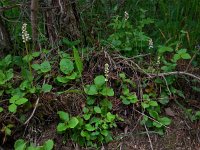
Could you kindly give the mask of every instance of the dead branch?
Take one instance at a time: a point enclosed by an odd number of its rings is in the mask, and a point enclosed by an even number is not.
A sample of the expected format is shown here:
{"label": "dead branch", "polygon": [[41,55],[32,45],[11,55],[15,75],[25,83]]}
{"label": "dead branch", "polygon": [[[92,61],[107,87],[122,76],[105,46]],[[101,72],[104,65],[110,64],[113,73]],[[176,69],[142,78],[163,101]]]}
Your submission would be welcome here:
{"label": "dead branch", "polygon": [[161,73],[155,74],[150,74],[151,77],[150,78],[160,77],[172,75],[185,75],[196,79],[200,81],[200,77],[190,73],[182,71],[176,71],[172,72]]}
{"label": "dead branch", "polygon": [[[40,97],[38,97],[36,101],[35,106],[31,114],[27,120],[25,121],[24,125],[28,124],[30,120],[31,120],[34,115],[39,103]],[[43,85],[44,85],[46,81],[44,78]]]}

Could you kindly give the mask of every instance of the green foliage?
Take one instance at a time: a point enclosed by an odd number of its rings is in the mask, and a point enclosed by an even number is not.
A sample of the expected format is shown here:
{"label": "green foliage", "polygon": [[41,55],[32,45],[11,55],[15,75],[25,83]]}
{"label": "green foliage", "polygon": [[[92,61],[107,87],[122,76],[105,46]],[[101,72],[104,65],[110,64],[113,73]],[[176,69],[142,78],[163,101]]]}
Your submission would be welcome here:
{"label": "green foliage", "polygon": [[4,132],[5,134],[5,138],[7,136],[11,136],[12,131],[10,130],[15,126],[13,124],[10,124],[6,125],[5,127],[5,124],[1,130],[1,132]]}
{"label": "green foliage", "polygon": [[141,107],[148,113],[149,117],[145,116],[143,116],[143,121],[142,119],[141,124],[146,125],[146,126],[151,128],[154,127],[157,132],[162,135],[165,127],[171,123],[171,119],[167,118],[169,117],[164,117],[160,116],[161,111],[160,108],[161,107],[157,101],[153,100],[148,96],[150,95],[144,94],[143,97],[143,102],[141,103]]}
{"label": "green foliage", "polygon": [[[191,57],[189,53],[188,53],[186,49],[175,50],[173,49],[176,49],[171,46],[159,46],[158,49],[158,56],[157,65],[161,66],[160,67],[160,70],[157,70],[157,72],[169,72],[176,71],[176,66],[177,68],[178,61],[182,60],[186,60],[191,59]],[[169,97],[173,94],[183,98],[185,98],[185,97],[182,91],[177,89],[174,86],[175,81],[176,83],[176,76],[166,76],[168,77],[164,77],[164,79],[157,78],[155,81],[162,89],[160,103],[165,104],[167,104],[169,101]],[[172,57],[169,59],[166,54],[171,51]],[[166,85],[167,83],[167,87]]]}
{"label": "green foliage", "polygon": [[105,111],[104,107],[101,105],[99,106],[94,106],[84,107],[82,116],[74,117],[69,117],[69,114],[61,111],[58,112],[60,119],[64,122],[59,123],[57,127],[57,132],[62,133],[68,131],[71,135],[73,140],[81,145],[81,146],[96,147],[101,145],[101,143],[108,142],[112,140],[111,131],[109,130],[116,126],[115,121],[119,119],[118,115],[114,115],[109,112]]}
{"label": "green foliage", "polygon": [[6,57],[1,60],[0,61],[0,89],[1,93],[0,91],[0,96],[2,96],[5,90],[11,88],[12,84],[10,82],[12,79],[14,75],[12,67],[12,61],[13,59],[11,55],[7,55]]}
{"label": "green foliage", "polygon": [[94,80],[94,84],[90,85],[86,85],[84,89],[85,93],[88,95],[97,95],[110,96],[114,96],[114,91],[113,89],[106,86],[105,77],[101,75],[99,76],[97,76]]}
{"label": "green foliage", "polygon": [[[75,62],[72,62],[74,61],[70,59],[70,55],[66,54],[68,53],[60,52],[60,55],[61,59],[59,64],[59,68],[61,72],[61,75],[58,75],[56,78],[56,82],[63,84],[65,84],[71,81],[72,80],[74,80],[81,77],[81,74],[83,69],[83,65],[81,60],[78,54],[77,50],[74,50],[74,56]],[[76,69],[75,67],[76,65]]]}
{"label": "green foliage", "polygon": [[128,87],[128,83],[129,85],[130,83],[131,87],[135,87],[135,84],[129,79],[127,79],[125,74],[124,73],[120,73],[119,75],[122,80],[122,95],[120,95],[120,99],[121,99],[123,104],[127,105],[132,104],[134,104],[138,102],[138,99],[136,93],[132,92],[131,93]]}
{"label": "green foliage", "polygon": [[14,149],[17,150],[52,150],[54,145],[54,144],[53,140],[48,140],[41,146],[36,146],[32,143],[29,144],[22,139],[18,139],[15,143],[14,145]]}
{"label": "green foliage", "polygon": [[21,105],[26,103],[28,100],[28,99],[21,97],[18,95],[14,95],[14,96],[10,98],[9,103],[10,101],[10,104],[8,108],[9,111],[13,113],[16,113],[17,109],[17,107]]}
{"label": "green foliage", "polygon": [[105,41],[105,44],[109,43],[114,50],[116,50],[120,51],[124,54],[130,56],[132,56],[138,54],[142,48],[146,47],[146,44],[150,38],[146,35],[143,31],[144,26],[150,24],[154,22],[152,19],[148,18],[141,18],[141,19],[136,27],[133,26],[129,20],[125,18],[120,18],[118,15],[116,18],[115,16],[109,26],[113,29],[114,32],[108,37],[107,41]]}
{"label": "green foliage", "polygon": [[40,64],[34,64],[33,63],[32,68],[38,72],[39,73],[46,73],[50,71],[51,71],[51,66],[49,61],[45,61]]}
{"label": "green foliage", "polygon": [[[145,125],[150,128],[154,128],[158,133],[162,135],[164,132],[165,127],[171,123],[171,119],[164,117],[161,116],[161,111],[162,103],[160,103],[156,100],[154,100],[157,96],[152,89],[148,89],[149,87],[145,89],[146,94],[143,94],[143,96],[139,106],[144,111],[146,115],[144,115],[142,120],[140,124]],[[136,94],[134,92],[130,92],[130,89],[132,89],[136,87],[134,83],[129,79],[126,77],[125,73],[120,73],[119,76],[120,77],[122,81],[121,82],[122,91],[120,97],[121,100],[124,105],[138,104],[139,101]],[[142,84],[144,84],[143,86],[145,87],[145,83]]]}
{"label": "green foliage", "polygon": [[45,94],[46,92],[50,92],[52,88],[52,85],[47,84],[43,84],[42,89],[42,90]]}
{"label": "green foliage", "polygon": [[[39,96],[39,94],[53,92],[58,89],[61,84],[65,89],[74,84],[78,85],[83,72],[83,61],[88,51],[93,50],[101,49],[102,46],[112,51],[118,51],[123,55],[132,57],[138,54],[150,53],[151,65],[148,69],[143,69],[148,73],[164,73],[176,71],[179,62],[191,60],[191,65],[198,65],[199,53],[193,48],[199,41],[200,21],[199,20],[200,13],[199,9],[200,3],[198,0],[190,1],[186,0],[168,1],[161,0],[157,1],[136,1],[128,0],[124,3],[123,1],[108,1],[104,0],[91,2],[85,0],[81,0],[77,2],[80,11],[85,13],[80,13],[81,28],[83,35],[78,41],[71,41],[66,38],[54,43],[51,47],[46,36],[43,19],[38,19],[38,27],[39,35],[37,40],[39,45],[48,49],[56,49],[58,53],[57,57],[54,52],[53,57],[49,50],[44,49],[39,52],[28,53],[24,56],[14,56],[8,55],[0,60],[0,96],[2,101],[0,101],[0,114],[7,113],[17,117],[27,111],[31,104],[28,100],[34,95]],[[87,97],[83,113],[78,116],[73,116],[60,110],[58,114],[61,120],[57,127],[58,133],[66,133],[70,135],[74,141],[83,146],[90,147],[97,147],[112,140],[112,128],[116,127],[116,121],[122,121],[122,119],[112,112],[112,104],[109,98],[113,96],[120,99],[126,108],[133,105],[141,109],[144,114],[141,124],[145,125],[156,130],[159,134],[163,134],[165,127],[171,123],[171,119],[167,118],[162,115],[162,108],[170,102],[170,99],[180,97],[185,99],[185,93],[176,86],[177,77],[172,75],[160,77],[151,80],[143,78],[141,73],[141,87],[137,87],[143,92],[137,94],[136,84],[130,79],[126,77],[125,73],[119,74],[121,84],[119,93],[108,86],[104,76],[101,75],[96,77],[91,85],[84,85],[84,91],[78,90],[65,90],[68,92],[72,92],[81,94],[85,93]],[[22,13],[19,6],[14,8],[4,11],[2,17],[6,27],[9,29],[13,46],[13,50],[8,52],[14,54],[23,53],[25,48],[31,51],[32,42],[24,44],[21,39],[21,29],[22,21],[26,20],[26,14]],[[15,145],[15,149],[53,149],[53,141],[47,141],[43,146],[37,147],[22,140],[18,140]],[[192,121],[200,120],[200,115],[199,111],[194,112],[191,108],[186,111]],[[6,123],[1,130],[6,135],[12,135],[13,124]],[[15,4],[21,1],[11,2],[5,0],[0,3],[3,9]],[[151,50],[147,48],[148,42],[152,38],[155,44]],[[139,57],[140,61],[138,64],[147,65],[145,59]],[[81,57],[79,53],[78,46],[86,46],[82,52]],[[128,17],[119,17],[124,15],[124,9],[129,13]],[[193,90],[200,91],[198,87],[192,86]],[[63,36],[57,29],[56,31],[59,37]],[[60,49],[66,50],[68,52],[60,51]],[[47,81],[43,85],[41,81]],[[29,25],[28,31],[31,30]],[[19,16],[23,14],[23,18]],[[18,23],[16,24],[16,17]],[[193,58],[191,56],[195,54]]]}
{"label": "green foliage", "polygon": [[[105,77],[101,75],[97,76],[96,76],[94,80],[94,84],[90,85],[86,85],[84,89],[85,93],[88,95],[87,97],[86,104],[88,105],[83,108],[83,114],[80,116],[75,117],[71,117],[68,113],[61,111],[58,112],[59,116],[62,121],[62,122],[58,124],[57,129],[57,131],[62,133],[68,131],[67,133],[70,133],[70,135],[74,141],[78,143],[82,146],[93,147],[98,147],[103,143],[107,143],[111,141],[112,139],[111,129],[117,126],[116,123],[117,120],[123,120],[117,115],[115,115],[110,112],[112,108],[112,103],[105,97],[110,96],[114,96],[114,92],[113,89],[106,86]],[[98,105],[97,100],[101,100],[100,101]]]}

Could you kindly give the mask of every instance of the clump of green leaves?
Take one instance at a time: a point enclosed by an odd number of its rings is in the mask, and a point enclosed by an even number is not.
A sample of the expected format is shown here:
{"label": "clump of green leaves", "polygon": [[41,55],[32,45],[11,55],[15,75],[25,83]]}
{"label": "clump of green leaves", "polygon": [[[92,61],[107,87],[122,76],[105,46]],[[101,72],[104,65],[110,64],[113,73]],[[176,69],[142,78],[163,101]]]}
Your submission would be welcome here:
{"label": "clump of green leaves", "polygon": [[162,135],[165,128],[165,127],[171,123],[171,119],[170,119],[167,117],[163,117],[160,115],[161,111],[160,107],[161,107],[158,103],[157,101],[151,99],[149,95],[148,94],[144,94],[143,96],[143,100],[141,104],[142,109],[151,117],[145,116],[143,116],[143,121],[142,119],[141,124],[145,125],[150,128],[154,127],[157,132]]}
{"label": "clump of green leaves", "polygon": [[[142,120],[140,124],[145,125],[150,128],[154,128],[159,134],[163,134],[164,128],[171,123],[171,121],[170,119],[166,117],[163,117],[159,114],[161,114],[161,108],[160,110],[161,105],[155,100],[157,96],[154,92],[150,90],[151,91],[143,95],[142,100],[140,100],[140,105],[138,105],[139,103],[139,101],[136,94],[134,92],[130,92],[130,89],[134,89],[136,86],[133,81],[126,77],[125,73],[120,73],[119,75],[121,79],[121,82],[122,92],[120,96],[120,100],[121,99],[123,104],[127,105],[136,104],[137,102],[137,107],[141,107],[141,108],[144,112],[147,115],[144,115]],[[148,91],[147,89],[146,91]]]}
{"label": "clump of green leaves", "polygon": [[106,86],[105,82],[106,83],[105,79],[106,80],[104,76],[102,75],[99,76],[97,76],[94,80],[94,84],[90,85],[86,85],[84,89],[85,93],[88,95],[93,96],[97,95],[108,96],[114,96],[114,90],[111,88]]}
{"label": "clump of green leaves", "polygon": [[114,17],[109,25],[113,30],[113,32],[108,38],[106,42],[106,44],[109,43],[114,50],[118,50],[124,54],[130,56],[136,55],[141,52],[141,49],[147,46],[146,45],[146,44],[150,38],[144,33],[143,29],[145,26],[154,22],[152,19],[148,18],[145,17],[145,14],[143,10],[143,16],[142,14],[139,22],[138,20],[138,24],[134,26],[127,18],[122,18],[118,16]]}
{"label": "clump of green leaves", "polygon": [[121,99],[123,104],[127,105],[134,104],[138,102],[138,99],[136,93],[132,92],[131,93],[128,87],[128,85],[131,85],[131,87],[135,87],[135,84],[129,79],[127,79],[125,73],[120,73],[119,76],[122,80],[122,95],[120,95],[120,99]]}
{"label": "clump of green leaves", "polygon": [[30,143],[24,141],[23,139],[20,139],[16,141],[14,145],[14,149],[17,150],[52,150],[54,145],[54,144],[53,140],[48,140],[41,146],[37,146],[32,143],[28,144]]}
{"label": "clump of green leaves", "polygon": [[39,74],[42,73],[46,73],[50,71],[51,71],[51,66],[49,61],[45,61],[40,64],[34,64],[33,63],[32,68],[38,72]]}
{"label": "clump of green leaves", "polygon": [[4,133],[4,141],[6,138],[6,136],[11,136],[12,130],[11,129],[15,126],[12,124],[7,124],[9,125],[4,125],[0,131],[3,133]]}
{"label": "clump of green leaves", "polygon": [[57,129],[57,131],[62,133],[68,131],[73,140],[80,144],[82,146],[93,147],[97,147],[104,143],[110,142],[112,139],[111,129],[117,126],[115,121],[122,120],[118,115],[115,115],[110,112],[112,108],[112,104],[108,99],[108,97],[113,96],[114,96],[114,92],[112,88],[107,87],[106,84],[105,77],[101,75],[98,75],[94,80],[94,84],[85,86],[84,90],[87,95],[86,105],[83,109],[83,114],[79,116],[75,117],[71,117],[68,113],[60,111],[58,112],[59,116],[62,121],[62,122],[58,124]]}
{"label": "clump of green leaves", "polygon": [[76,61],[74,61],[69,57],[71,56],[63,52],[60,52],[61,59],[59,65],[60,73],[61,74],[56,77],[56,81],[60,83],[65,84],[72,80],[74,80],[81,77],[81,76],[83,69],[83,64],[78,52],[78,51],[74,46],[73,50],[74,54],[74,60]]}
{"label": "clump of green leaves", "polygon": [[19,95],[15,95],[9,99],[10,104],[8,108],[9,111],[13,113],[16,113],[17,109],[17,107],[26,103],[27,101],[28,103],[28,99],[23,97],[20,97]]}
{"label": "clump of green leaves", "polygon": [[[177,66],[177,62],[180,60],[187,60],[191,59],[191,57],[187,50],[185,49],[176,50],[174,54],[174,50],[172,46],[159,46],[158,49],[158,56],[160,69],[161,70],[157,69],[158,72],[170,72],[175,71]],[[160,102],[161,103],[165,105],[166,104],[169,102],[169,98],[173,95],[170,94],[176,95],[180,97],[185,98],[185,97],[182,91],[174,87],[174,83],[176,82],[176,76],[166,76],[165,79],[157,78],[155,81],[162,89],[160,96],[161,97]],[[170,59],[166,57],[168,52],[172,53],[173,54]],[[168,86],[168,88],[166,87]],[[166,85],[167,83],[167,86]]]}
{"label": "clump of green leaves", "polygon": [[12,83],[10,82],[12,79],[14,75],[12,67],[12,61],[13,59],[11,55],[7,55],[6,57],[1,60],[0,61],[0,95],[1,97],[6,90],[11,88],[12,87]]}

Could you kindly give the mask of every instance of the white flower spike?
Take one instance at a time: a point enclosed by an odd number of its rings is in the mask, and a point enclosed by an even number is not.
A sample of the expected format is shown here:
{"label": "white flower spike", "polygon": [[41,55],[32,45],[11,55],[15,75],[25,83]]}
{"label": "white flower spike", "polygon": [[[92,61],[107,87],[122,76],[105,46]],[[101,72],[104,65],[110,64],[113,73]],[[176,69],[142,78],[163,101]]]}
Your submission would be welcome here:
{"label": "white flower spike", "polygon": [[109,64],[107,62],[105,65],[105,71],[104,69],[105,77],[106,77],[105,80],[107,83],[108,79],[109,74],[108,76],[109,72]]}
{"label": "white flower spike", "polygon": [[29,41],[31,39],[27,31],[27,25],[25,22],[22,26],[22,37],[23,43],[25,43]]}

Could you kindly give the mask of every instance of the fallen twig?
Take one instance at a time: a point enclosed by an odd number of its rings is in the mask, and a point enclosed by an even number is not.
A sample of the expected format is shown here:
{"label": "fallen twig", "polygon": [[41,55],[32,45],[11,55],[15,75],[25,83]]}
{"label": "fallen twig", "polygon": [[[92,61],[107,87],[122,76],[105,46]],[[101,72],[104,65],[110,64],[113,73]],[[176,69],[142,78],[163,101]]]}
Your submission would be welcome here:
{"label": "fallen twig", "polygon": [[170,128],[160,122],[149,116],[148,116],[145,114],[141,112],[136,109],[132,109],[134,110],[138,113],[142,115],[143,116],[145,116],[157,123],[165,127],[166,128],[170,129]]}
{"label": "fallen twig", "polygon": [[[31,114],[27,120],[26,120],[24,124],[25,126],[28,122],[29,124],[29,122],[34,115],[36,110],[39,103],[40,97],[38,97],[36,101],[35,106]],[[43,85],[44,85],[46,81],[44,78]]]}
{"label": "fallen twig", "polygon": [[35,106],[31,114],[27,120],[26,120],[24,124],[25,126],[28,122],[29,124],[29,122],[35,113],[37,107],[40,99],[40,97],[38,97],[36,101]]}
{"label": "fallen twig", "polygon": [[173,72],[160,73],[156,74],[149,74],[152,76],[150,78],[160,77],[172,75],[184,75],[189,76],[196,79],[200,81],[200,77],[190,73],[183,71],[175,71]]}
{"label": "fallen twig", "polygon": [[153,147],[151,139],[147,128],[145,124],[144,126],[149,140],[150,145],[151,149],[152,150],[153,150]]}

